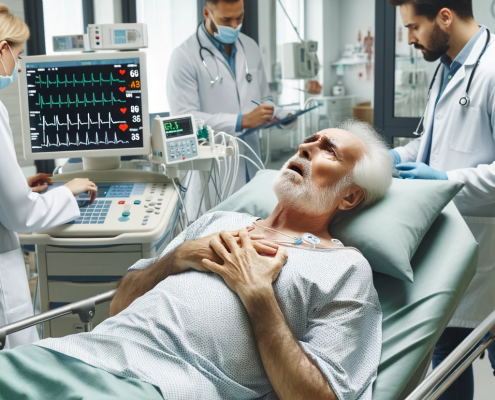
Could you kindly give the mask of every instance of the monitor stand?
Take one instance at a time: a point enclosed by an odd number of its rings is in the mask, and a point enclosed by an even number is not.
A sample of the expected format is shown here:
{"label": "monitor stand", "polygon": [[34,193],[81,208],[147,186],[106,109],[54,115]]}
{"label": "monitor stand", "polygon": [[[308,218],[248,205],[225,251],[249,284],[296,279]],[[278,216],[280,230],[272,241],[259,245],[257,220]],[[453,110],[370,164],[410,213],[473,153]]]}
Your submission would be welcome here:
{"label": "monitor stand", "polygon": [[116,157],[109,157],[87,158],[83,158],[83,170],[113,170],[121,168],[121,160],[120,155]]}

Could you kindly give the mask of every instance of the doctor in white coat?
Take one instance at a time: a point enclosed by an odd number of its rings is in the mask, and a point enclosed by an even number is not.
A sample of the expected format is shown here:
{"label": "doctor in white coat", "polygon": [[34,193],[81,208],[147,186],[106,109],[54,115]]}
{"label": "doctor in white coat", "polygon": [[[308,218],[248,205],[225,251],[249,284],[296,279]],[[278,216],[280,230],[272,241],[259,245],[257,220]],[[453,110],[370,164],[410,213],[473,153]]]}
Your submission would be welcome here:
{"label": "doctor in white coat", "polygon": [[[409,31],[409,43],[422,50],[424,57],[427,61],[441,61],[429,98],[424,120],[424,134],[406,146],[391,151],[396,161],[400,177],[407,179],[438,179],[462,182],[466,185],[455,198],[455,203],[477,241],[480,249],[477,273],[435,349],[433,363],[435,367],[477,326],[495,309],[495,83],[495,35],[484,26],[480,26],[474,21],[471,1],[436,0],[425,3],[416,8],[416,0],[388,0],[393,5],[399,5],[404,24]],[[473,374],[471,366],[440,399],[473,399]],[[495,344],[489,348],[489,357],[495,371]],[[468,83],[472,76],[471,84],[468,90]]]}
{"label": "doctor in white coat", "polygon": [[[167,95],[172,115],[192,114],[197,119],[202,120],[217,132],[223,132],[242,138],[260,157],[260,141],[258,132],[247,135],[242,134],[247,129],[254,128],[275,117],[284,118],[288,114],[275,108],[266,77],[259,48],[254,40],[240,32],[244,16],[244,0],[207,0],[204,10],[205,22],[200,24],[194,34],[176,49],[171,56],[167,80]],[[257,168],[248,162],[247,170],[243,159],[241,159],[239,177],[236,190],[256,174]],[[241,144],[240,149],[243,154],[254,160],[255,156]],[[253,101],[262,104],[257,106]]]}
{"label": "doctor in white coat", "polygon": [[[75,219],[80,215],[79,208],[74,196],[91,190],[91,202],[97,196],[97,186],[85,178],[74,180],[61,187],[42,195],[36,192],[44,191],[51,182],[50,175],[40,174],[26,181],[21,169],[17,163],[12,134],[9,124],[9,118],[6,108],[0,100],[0,306],[0,327],[33,315],[33,308],[28,285],[24,260],[17,234],[45,229],[59,225]],[[0,4],[0,89],[5,88],[14,81],[20,71],[18,64],[19,54],[23,53],[23,43],[29,38],[29,29],[25,23],[10,13],[7,7]],[[19,345],[32,343],[38,339],[37,328],[33,327],[7,336],[6,348],[12,348]]]}

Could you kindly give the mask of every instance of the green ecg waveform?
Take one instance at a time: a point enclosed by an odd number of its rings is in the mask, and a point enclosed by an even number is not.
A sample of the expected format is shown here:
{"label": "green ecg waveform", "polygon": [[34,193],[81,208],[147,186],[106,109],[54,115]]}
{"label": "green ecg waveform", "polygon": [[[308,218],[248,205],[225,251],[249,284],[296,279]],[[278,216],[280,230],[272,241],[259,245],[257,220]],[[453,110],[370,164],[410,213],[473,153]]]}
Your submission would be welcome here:
{"label": "green ecg waveform", "polygon": [[85,74],[82,75],[82,80],[80,81],[76,80],[75,74],[73,74],[72,80],[68,80],[66,73],[65,76],[65,80],[61,81],[58,74],[56,76],[56,80],[51,82],[47,74],[45,82],[41,76],[42,75],[35,76],[35,84],[42,86],[46,84],[46,88],[50,88],[50,85],[55,85],[58,89],[59,85],[65,85],[66,88],[68,84],[74,87],[78,84],[82,84],[84,87],[87,84],[91,84],[93,87],[95,83],[100,83],[100,87],[104,83],[110,83],[111,86],[114,83],[125,83],[125,80],[121,80],[114,78],[112,73],[110,73],[110,77],[106,80],[102,78],[102,73],[99,74],[99,79],[94,79],[94,75],[92,72],[90,80],[86,80]]}
{"label": "green ecg waveform", "polygon": [[38,93],[38,102],[35,104],[42,109],[44,106],[48,106],[52,109],[54,105],[60,107],[60,108],[65,105],[69,108],[73,105],[77,106],[82,105],[87,106],[87,104],[91,104],[94,106],[99,103],[103,105],[110,102],[113,106],[115,102],[116,103],[124,103],[127,101],[123,100],[115,99],[113,93],[111,94],[111,98],[107,100],[104,94],[101,95],[101,99],[96,99],[94,92],[91,97],[93,98],[88,100],[86,94],[84,94],[84,98],[80,101],[78,94],[75,95],[75,100],[71,102],[70,95],[67,94],[66,101],[62,101],[61,95],[58,96],[58,101],[54,101],[51,94],[49,101],[45,101],[42,95]]}

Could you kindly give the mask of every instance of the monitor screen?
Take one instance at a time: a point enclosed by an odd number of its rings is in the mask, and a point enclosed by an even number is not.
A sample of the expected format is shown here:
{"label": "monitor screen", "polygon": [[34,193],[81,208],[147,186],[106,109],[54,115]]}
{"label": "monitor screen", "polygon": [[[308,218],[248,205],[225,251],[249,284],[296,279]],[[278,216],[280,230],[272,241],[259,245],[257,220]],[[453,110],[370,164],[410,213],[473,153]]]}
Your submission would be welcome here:
{"label": "monitor screen", "polygon": [[193,127],[191,123],[191,118],[181,118],[179,119],[171,120],[164,122],[164,128],[167,139],[171,139],[172,138],[185,136],[194,134]]}
{"label": "monitor screen", "polygon": [[142,70],[139,58],[131,57],[126,59],[123,54],[117,58],[92,55],[93,59],[85,57],[62,60],[56,58],[52,61],[35,61],[27,60],[25,66],[26,74],[30,145],[31,153],[49,153],[89,151],[104,152],[110,150],[143,149],[143,124],[146,117],[143,113],[143,106],[141,84],[141,76]]}

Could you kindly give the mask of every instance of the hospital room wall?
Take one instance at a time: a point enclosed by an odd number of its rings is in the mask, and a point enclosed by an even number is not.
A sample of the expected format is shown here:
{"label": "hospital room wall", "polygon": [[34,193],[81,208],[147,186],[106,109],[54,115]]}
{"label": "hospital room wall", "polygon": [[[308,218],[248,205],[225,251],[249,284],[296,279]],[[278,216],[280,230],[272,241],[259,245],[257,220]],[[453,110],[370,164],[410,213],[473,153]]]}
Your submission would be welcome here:
{"label": "hospital room wall", "polygon": [[[375,2],[370,0],[340,0],[340,19],[341,23],[340,30],[340,53],[343,53],[347,44],[355,44],[358,40],[358,32],[361,31],[362,37],[366,37],[369,31],[372,37],[375,38]],[[365,65],[346,67],[346,73],[344,77],[344,84],[349,94],[355,95],[357,103],[373,101],[374,95],[374,72],[373,67],[368,74]],[[374,48],[372,62],[374,65]]]}
{"label": "hospital room wall", "polygon": [[[16,81],[1,91],[1,95],[0,99],[8,110],[10,121],[10,125],[13,135],[16,154],[18,162],[23,169],[28,170],[28,173],[36,171],[32,161],[26,161],[23,155],[21,129],[20,106],[18,82]],[[24,2],[17,0],[1,0],[1,3],[7,6],[13,14],[24,20]]]}
{"label": "hospital room wall", "polygon": [[[324,96],[330,96],[337,79],[336,69],[331,65],[340,59],[345,49],[347,44],[356,44],[358,40],[358,32],[361,31],[362,37],[366,36],[369,30],[372,36],[375,37],[375,2],[370,0],[306,0],[305,11],[305,33],[306,39],[318,40],[319,46],[319,56],[322,67],[322,71],[319,77],[322,81]],[[374,70],[369,71],[369,77],[365,65],[346,67],[344,83],[348,94],[356,96],[356,102],[372,101],[374,96]]]}

